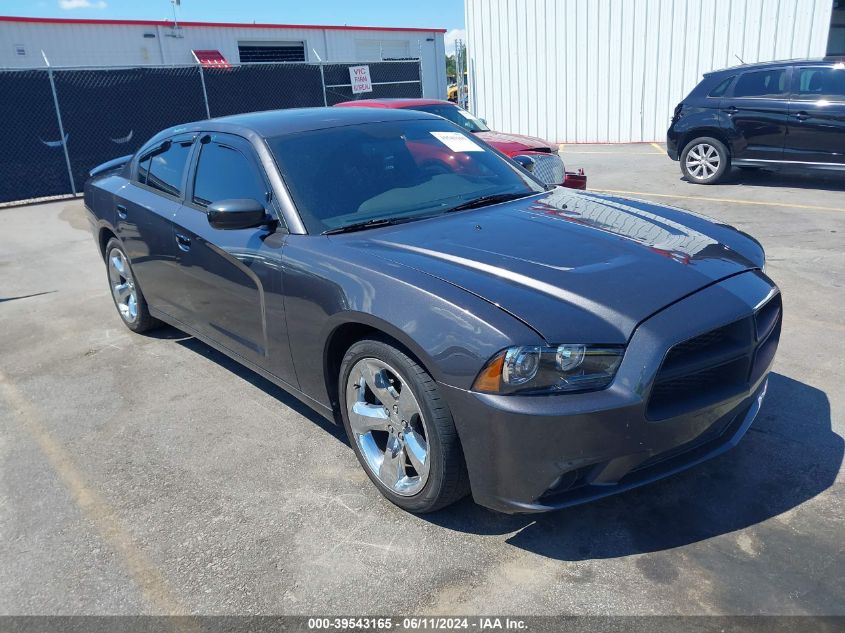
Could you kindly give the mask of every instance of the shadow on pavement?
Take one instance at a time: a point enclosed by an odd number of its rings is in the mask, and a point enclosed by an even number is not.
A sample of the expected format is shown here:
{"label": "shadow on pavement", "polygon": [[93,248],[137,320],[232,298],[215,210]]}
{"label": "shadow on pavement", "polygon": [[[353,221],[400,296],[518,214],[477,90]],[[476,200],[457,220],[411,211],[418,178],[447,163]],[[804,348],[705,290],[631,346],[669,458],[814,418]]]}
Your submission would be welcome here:
{"label": "shadow on pavement", "polygon": [[783,170],[747,169],[734,168],[718,182],[719,186],[749,186],[806,189],[829,191],[845,191],[845,178],[840,172],[803,172]]}
{"label": "shadow on pavement", "polygon": [[[821,493],[833,484],[842,464],[845,441],[831,429],[830,406],[825,392],[774,372],[769,379],[768,396],[756,421],[736,448],[688,471],[638,489],[579,506],[545,514],[508,516],[477,506],[469,497],[443,510],[419,517],[436,525],[459,532],[499,535],[513,533],[506,541],[513,546],[554,559],[570,561],[609,558],[671,549],[755,525],[792,509]],[[196,339],[171,328],[161,328],[156,336],[171,339],[225,368],[319,426],[337,440],[347,444],[344,429],[328,421],[280,387]]]}
{"label": "shadow on pavement", "polygon": [[822,391],[779,374],[771,374],[769,386],[769,395],[756,421],[738,446],[720,457],[675,476],[642,488],[587,504],[543,515],[505,516],[488,511],[473,504],[469,499],[425,518],[433,523],[453,530],[484,534],[502,534],[517,532],[506,541],[514,546],[550,558],[569,561],[608,558],[665,550],[700,541],[755,525],[789,510],[816,496],[833,484],[842,463],[845,441],[831,430],[830,408],[827,396]]}
{"label": "shadow on pavement", "polygon": [[288,407],[315,424],[339,441],[347,444],[346,435],[343,428],[330,422],[286,391],[248,368],[195,338],[171,327],[166,327],[154,331],[150,334],[159,338],[176,340],[177,343],[214,362],[276,399],[283,405]]}

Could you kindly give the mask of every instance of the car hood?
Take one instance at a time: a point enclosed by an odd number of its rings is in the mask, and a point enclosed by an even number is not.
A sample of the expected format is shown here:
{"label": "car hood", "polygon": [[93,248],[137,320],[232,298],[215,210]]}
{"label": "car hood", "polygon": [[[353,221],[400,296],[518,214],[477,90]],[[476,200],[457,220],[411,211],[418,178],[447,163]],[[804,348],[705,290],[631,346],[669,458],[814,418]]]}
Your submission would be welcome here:
{"label": "car hood", "polygon": [[526,151],[537,150],[547,152],[558,150],[558,148],[541,139],[522,135],[504,133],[492,131],[474,133],[476,136],[485,142],[495,147],[500,151],[506,154],[511,155]]}
{"label": "car hood", "polygon": [[511,202],[416,222],[346,235],[375,256],[422,271],[465,290],[501,308],[535,329],[549,343],[575,342],[612,344],[627,342],[637,324],[672,303],[723,278],[764,265],[764,253],[758,242],[746,234],[706,218],[662,205],[560,189]]}

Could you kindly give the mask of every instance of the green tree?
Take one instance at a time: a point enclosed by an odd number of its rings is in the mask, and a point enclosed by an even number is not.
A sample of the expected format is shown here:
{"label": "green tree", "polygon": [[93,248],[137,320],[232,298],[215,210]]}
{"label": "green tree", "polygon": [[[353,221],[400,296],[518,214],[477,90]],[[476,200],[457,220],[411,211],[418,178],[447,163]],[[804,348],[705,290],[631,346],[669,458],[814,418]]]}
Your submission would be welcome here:
{"label": "green tree", "polygon": [[[455,81],[457,76],[456,69],[456,54],[446,55],[446,68],[447,76],[451,82]],[[463,67],[463,72],[467,73],[467,63],[466,48],[464,44],[462,47]]]}
{"label": "green tree", "polygon": [[447,77],[451,78],[456,76],[455,67],[456,62],[455,55],[446,55],[446,71]]}

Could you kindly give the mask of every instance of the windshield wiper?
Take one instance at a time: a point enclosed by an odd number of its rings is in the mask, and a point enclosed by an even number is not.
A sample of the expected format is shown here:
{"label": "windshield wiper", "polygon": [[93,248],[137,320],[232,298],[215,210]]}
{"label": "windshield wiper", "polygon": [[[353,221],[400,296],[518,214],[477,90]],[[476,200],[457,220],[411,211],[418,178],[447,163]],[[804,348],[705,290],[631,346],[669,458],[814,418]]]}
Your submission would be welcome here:
{"label": "windshield wiper", "polygon": [[391,218],[377,218],[351,224],[322,231],[322,235],[327,235],[351,232],[384,226],[396,225],[420,219],[423,217],[399,217]]}
{"label": "windshield wiper", "polygon": [[[352,232],[384,226],[396,225],[434,217],[438,214],[406,217],[400,217],[376,218],[330,229],[323,231],[321,235],[327,235]],[[441,212],[448,213],[485,206],[529,196],[532,193],[515,193],[511,192],[481,196]]]}
{"label": "windshield wiper", "polygon": [[460,204],[445,211],[445,213],[449,213],[464,210],[472,209],[508,201],[526,197],[533,194],[529,193],[503,193],[481,196]]}

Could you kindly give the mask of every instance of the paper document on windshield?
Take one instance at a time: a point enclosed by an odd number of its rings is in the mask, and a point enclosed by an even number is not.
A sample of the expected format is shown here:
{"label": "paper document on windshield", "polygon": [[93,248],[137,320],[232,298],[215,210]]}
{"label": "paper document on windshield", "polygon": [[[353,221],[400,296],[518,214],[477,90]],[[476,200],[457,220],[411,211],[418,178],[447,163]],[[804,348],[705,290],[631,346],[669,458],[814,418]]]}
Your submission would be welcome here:
{"label": "paper document on windshield", "polygon": [[429,132],[436,138],[448,147],[452,152],[478,152],[483,151],[483,148],[475,143],[469,138],[458,132]]}

